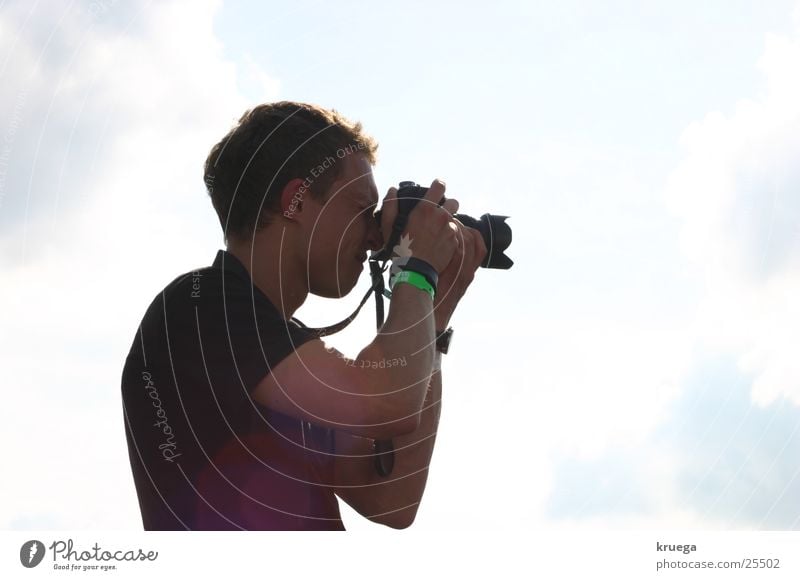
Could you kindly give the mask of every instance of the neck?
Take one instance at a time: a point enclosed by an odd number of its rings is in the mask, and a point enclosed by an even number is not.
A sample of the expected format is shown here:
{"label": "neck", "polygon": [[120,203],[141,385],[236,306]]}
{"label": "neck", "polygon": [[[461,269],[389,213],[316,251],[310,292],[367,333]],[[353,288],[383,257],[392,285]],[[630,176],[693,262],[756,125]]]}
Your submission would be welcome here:
{"label": "neck", "polygon": [[289,320],[303,303],[309,292],[304,265],[300,263],[291,249],[293,245],[288,235],[284,236],[284,249],[281,257],[281,231],[273,231],[274,228],[267,226],[248,241],[240,242],[229,239],[227,250],[239,260],[247,270],[254,284],[272,303],[285,320]]}

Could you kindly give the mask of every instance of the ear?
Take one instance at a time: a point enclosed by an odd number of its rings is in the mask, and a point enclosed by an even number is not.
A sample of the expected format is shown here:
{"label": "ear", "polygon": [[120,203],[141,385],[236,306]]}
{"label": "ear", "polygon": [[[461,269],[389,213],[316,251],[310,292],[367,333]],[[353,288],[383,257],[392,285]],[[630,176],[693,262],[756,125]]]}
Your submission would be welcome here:
{"label": "ear", "polygon": [[298,177],[289,181],[284,187],[281,193],[281,212],[284,218],[293,220],[297,212],[302,211],[303,202],[310,193],[303,185],[304,181]]}

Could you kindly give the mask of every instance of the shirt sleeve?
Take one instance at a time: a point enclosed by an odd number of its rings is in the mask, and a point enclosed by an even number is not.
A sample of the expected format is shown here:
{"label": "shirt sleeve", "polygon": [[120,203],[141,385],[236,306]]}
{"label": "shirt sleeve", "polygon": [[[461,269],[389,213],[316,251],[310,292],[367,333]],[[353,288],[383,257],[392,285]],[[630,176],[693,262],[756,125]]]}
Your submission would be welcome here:
{"label": "shirt sleeve", "polygon": [[188,288],[179,285],[165,308],[165,323],[173,367],[179,371],[181,381],[199,390],[201,385],[210,390],[224,414],[232,413],[243,405],[251,406],[250,395],[257,384],[289,354],[316,335],[293,322],[285,321],[272,304],[256,287],[237,276],[218,273],[219,280],[204,280],[199,296],[193,295]]}

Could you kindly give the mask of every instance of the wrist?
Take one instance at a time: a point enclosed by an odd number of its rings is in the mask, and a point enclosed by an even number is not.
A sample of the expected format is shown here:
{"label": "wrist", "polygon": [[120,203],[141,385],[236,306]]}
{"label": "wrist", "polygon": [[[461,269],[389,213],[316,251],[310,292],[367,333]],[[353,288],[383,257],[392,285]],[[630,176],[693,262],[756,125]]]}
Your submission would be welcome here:
{"label": "wrist", "polygon": [[415,272],[423,276],[436,293],[438,285],[438,271],[428,262],[415,257],[410,257],[406,259],[405,264],[399,265],[400,271],[410,271]]}
{"label": "wrist", "polygon": [[406,284],[411,285],[419,289],[424,291],[430,295],[432,299],[435,299],[435,289],[422,274],[408,270],[403,270],[390,277],[389,286],[392,291],[397,284]]}

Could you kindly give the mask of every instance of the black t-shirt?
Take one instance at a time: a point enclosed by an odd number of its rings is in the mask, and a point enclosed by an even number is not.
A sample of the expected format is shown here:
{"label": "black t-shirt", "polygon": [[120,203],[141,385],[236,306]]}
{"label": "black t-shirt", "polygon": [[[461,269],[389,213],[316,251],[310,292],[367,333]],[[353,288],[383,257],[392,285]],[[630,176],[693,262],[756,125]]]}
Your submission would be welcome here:
{"label": "black t-shirt", "polygon": [[344,530],[333,489],[334,431],[275,412],[255,402],[250,395],[253,389],[284,357],[315,336],[292,319],[286,322],[268,298],[255,286],[243,264],[230,253],[220,249],[212,266],[180,275],[154,298],[137,330],[122,374],[122,398],[128,450],[144,526],[146,530],[221,529],[284,530]]}

